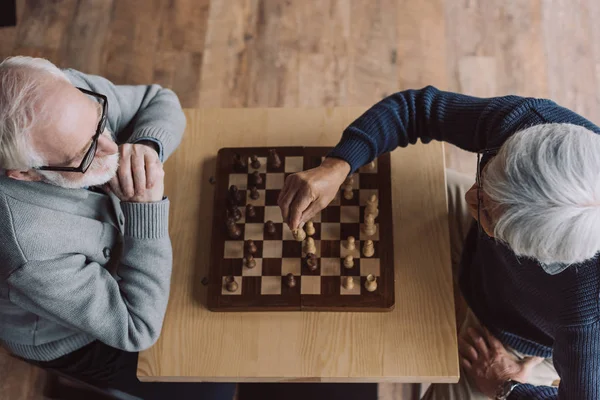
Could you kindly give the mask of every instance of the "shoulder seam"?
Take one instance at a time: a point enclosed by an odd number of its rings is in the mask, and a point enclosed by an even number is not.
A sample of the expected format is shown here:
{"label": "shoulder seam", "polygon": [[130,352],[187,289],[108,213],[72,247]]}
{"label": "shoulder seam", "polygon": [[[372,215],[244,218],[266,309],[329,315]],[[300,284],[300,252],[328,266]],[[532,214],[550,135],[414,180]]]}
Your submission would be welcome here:
{"label": "shoulder seam", "polygon": [[[27,258],[24,253],[22,247],[19,242],[18,238],[16,234],[15,226],[14,221],[14,217],[11,209],[8,203],[7,198],[8,197],[10,197],[4,193],[1,193],[2,197],[2,199],[4,202],[7,210],[10,223],[10,227],[12,231],[14,237],[15,243],[19,251],[21,256],[24,261],[23,265],[27,262]],[[12,272],[8,275],[10,276],[15,271],[10,271]]]}

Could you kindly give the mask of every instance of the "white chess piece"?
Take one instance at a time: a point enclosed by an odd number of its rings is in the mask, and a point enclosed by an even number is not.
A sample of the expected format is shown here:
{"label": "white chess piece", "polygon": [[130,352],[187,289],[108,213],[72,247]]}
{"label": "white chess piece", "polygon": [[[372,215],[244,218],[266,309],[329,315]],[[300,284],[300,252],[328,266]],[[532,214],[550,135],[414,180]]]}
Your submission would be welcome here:
{"label": "white chess piece", "polygon": [[344,267],[345,267],[349,269],[353,267],[354,267],[353,255],[347,255],[344,259],[344,263],[343,261]]}
{"label": "white chess piece", "polygon": [[347,239],[347,246],[346,244],[347,250],[351,251],[355,249],[355,239],[353,236],[349,236]]}
{"label": "white chess piece", "polygon": [[379,213],[378,206],[378,199],[376,194],[372,194],[369,198],[370,199],[367,199],[365,212],[372,215],[376,218],[377,217]]}
{"label": "white chess piece", "polygon": [[374,216],[370,214],[366,214],[365,216],[364,223],[364,231],[367,236],[373,236],[376,232],[376,228],[377,228],[374,221]]}
{"label": "white chess piece", "polygon": [[350,200],[352,199],[354,195],[352,186],[351,185],[347,185],[345,186],[344,187],[344,197],[346,200]]}
{"label": "white chess piece", "polygon": [[314,235],[315,234],[315,230],[314,225],[312,221],[308,221],[306,224],[306,228],[305,230],[307,235],[310,236]]}
{"label": "white chess piece", "polygon": [[354,287],[354,280],[352,276],[348,276],[343,278],[343,284],[344,288],[348,290],[352,290]]}

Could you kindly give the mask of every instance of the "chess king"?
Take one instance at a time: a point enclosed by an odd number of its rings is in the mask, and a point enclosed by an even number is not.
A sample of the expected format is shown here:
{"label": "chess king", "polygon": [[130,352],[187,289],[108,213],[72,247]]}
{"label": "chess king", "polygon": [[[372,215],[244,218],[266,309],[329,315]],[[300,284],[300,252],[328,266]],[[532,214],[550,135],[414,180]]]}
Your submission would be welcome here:
{"label": "chess king", "polygon": [[[0,184],[0,345],[15,355],[46,369],[56,370],[97,386],[125,392],[144,399],[156,398],[156,389],[136,380],[137,352],[150,347],[160,334],[168,299],[172,261],[172,252],[168,229],[169,201],[163,194],[164,180],[163,163],[173,152],[181,141],[186,121],[177,97],[173,92],[157,85],[118,86],[101,77],[89,75],[73,70],[61,70],[47,60],[15,56],[0,63],[0,166],[3,170]],[[197,394],[194,398],[233,398],[234,385],[199,384],[192,388],[175,385],[168,390],[173,398],[183,399],[192,390]]]}
{"label": "chess king", "polygon": [[[600,127],[550,100],[509,96],[483,99],[427,87],[420,90],[408,90],[391,95],[375,105],[347,127],[337,145],[319,167],[289,176],[278,200],[283,217],[292,230],[300,227],[332,200],[349,175],[383,154],[417,142],[444,141],[478,154],[476,179],[447,169],[447,183],[453,268],[468,306],[467,317],[461,324],[459,351],[462,371],[459,383],[452,385],[431,385],[424,399],[519,399],[524,398],[567,399],[597,399],[600,395],[600,274],[597,255],[600,243]],[[410,169],[392,173],[411,174]]]}

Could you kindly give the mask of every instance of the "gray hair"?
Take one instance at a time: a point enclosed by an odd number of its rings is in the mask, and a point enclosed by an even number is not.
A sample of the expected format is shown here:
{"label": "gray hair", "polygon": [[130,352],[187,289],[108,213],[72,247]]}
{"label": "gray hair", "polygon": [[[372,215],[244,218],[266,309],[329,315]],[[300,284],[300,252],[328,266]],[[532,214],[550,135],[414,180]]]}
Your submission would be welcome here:
{"label": "gray hair", "polygon": [[528,128],[515,134],[506,141],[497,154],[490,162],[483,175],[483,187],[485,192],[496,205],[499,216],[494,228],[494,237],[508,244],[517,255],[533,258],[544,264],[562,263],[575,264],[594,257],[600,249],[600,136],[583,127],[570,124],[545,124]]}
{"label": "gray hair", "polygon": [[34,152],[30,144],[30,130],[44,115],[43,108],[40,107],[43,94],[40,88],[49,79],[68,80],[65,74],[57,67],[46,59],[19,56],[7,58],[0,63],[0,169],[26,169],[43,164],[43,159]]}

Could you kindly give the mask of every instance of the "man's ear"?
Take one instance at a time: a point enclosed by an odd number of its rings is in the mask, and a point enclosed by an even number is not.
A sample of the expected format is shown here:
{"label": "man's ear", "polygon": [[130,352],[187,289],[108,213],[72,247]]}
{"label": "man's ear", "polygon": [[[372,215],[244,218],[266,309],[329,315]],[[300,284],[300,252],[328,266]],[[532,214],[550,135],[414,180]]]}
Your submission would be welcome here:
{"label": "man's ear", "polygon": [[26,181],[39,181],[43,178],[35,170],[29,169],[31,170],[6,170],[5,175],[12,179]]}

